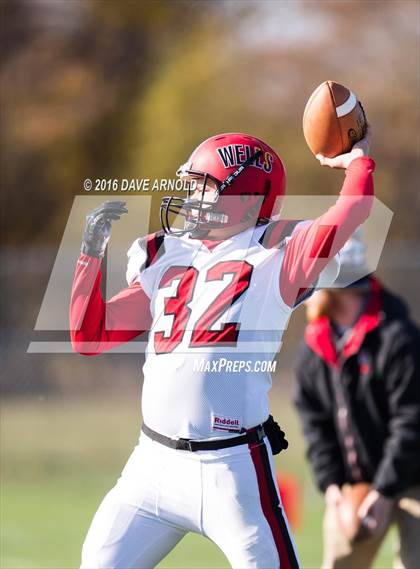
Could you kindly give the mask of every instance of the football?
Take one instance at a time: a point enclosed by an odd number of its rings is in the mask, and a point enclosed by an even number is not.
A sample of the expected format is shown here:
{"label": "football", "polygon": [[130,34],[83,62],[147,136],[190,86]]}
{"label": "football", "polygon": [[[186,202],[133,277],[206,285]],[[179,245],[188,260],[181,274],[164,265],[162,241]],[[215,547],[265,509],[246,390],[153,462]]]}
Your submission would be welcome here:
{"label": "football", "polygon": [[306,141],[313,154],[322,154],[327,157],[331,158],[350,151],[353,145],[364,137],[367,127],[365,112],[360,102],[352,91],[343,85],[329,80],[318,86],[310,97],[306,105],[303,118],[303,130]]}
{"label": "football", "polygon": [[338,515],[338,522],[341,527],[341,529],[349,541],[353,542],[359,532],[361,521],[357,514],[359,507],[371,489],[371,485],[367,483],[359,483],[354,485],[345,485],[342,489],[343,500],[339,504],[337,513]]}

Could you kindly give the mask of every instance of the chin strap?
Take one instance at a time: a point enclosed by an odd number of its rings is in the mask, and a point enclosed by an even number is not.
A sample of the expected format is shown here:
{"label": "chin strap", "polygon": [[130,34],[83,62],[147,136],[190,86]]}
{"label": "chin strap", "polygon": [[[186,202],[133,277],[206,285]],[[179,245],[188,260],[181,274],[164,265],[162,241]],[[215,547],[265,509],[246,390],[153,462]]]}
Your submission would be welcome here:
{"label": "chin strap", "polygon": [[197,227],[197,228],[190,232],[189,233],[192,238],[202,239],[208,236],[210,230],[206,230],[200,229]]}
{"label": "chin strap", "polygon": [[219,195],[223,191],[234,182],[239,175],[248,167],[254,163],[262,154],[262,150],[260,148],[252,155],[233,172],[223,181],[219,187]]}

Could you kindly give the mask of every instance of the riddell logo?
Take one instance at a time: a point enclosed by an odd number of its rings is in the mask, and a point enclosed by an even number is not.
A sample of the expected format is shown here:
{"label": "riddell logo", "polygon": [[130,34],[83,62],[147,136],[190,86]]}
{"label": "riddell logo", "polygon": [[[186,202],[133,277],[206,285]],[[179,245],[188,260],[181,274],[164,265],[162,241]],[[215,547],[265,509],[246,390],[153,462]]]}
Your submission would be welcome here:
{"label": "riddell logo", "polygon": [[239,432],[241,429],[241,424],[240,420],[236,418],[219,416],[213,416],[213,429],[222,430],[230,432]]}

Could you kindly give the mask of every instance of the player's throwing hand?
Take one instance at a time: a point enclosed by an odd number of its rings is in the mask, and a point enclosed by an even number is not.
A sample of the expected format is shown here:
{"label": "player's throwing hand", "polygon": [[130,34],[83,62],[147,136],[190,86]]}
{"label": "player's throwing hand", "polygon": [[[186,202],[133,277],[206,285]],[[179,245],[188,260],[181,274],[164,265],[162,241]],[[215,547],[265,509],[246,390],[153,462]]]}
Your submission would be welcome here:
{"label": "player's throwing hand", "polygon": [[372,135],[372,128],[368,125],[365,137],[358,142],[354,144],[350,152],[339,155],[333,158],[329,158],[321,154],[317,154],[316,157],[322,166],[327,166],[334,168],[347,169],[350,164],[353,160],[364,156],[368,156]]}

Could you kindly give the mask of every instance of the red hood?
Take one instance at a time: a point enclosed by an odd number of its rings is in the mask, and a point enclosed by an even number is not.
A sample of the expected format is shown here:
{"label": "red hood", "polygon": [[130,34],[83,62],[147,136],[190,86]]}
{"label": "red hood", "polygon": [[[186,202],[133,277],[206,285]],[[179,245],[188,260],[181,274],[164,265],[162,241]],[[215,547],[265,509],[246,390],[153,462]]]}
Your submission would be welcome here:
{"label": "red hood", "polygon": [[[346,359],[358,352],[364,340],[366,334],[378,326],[383,302],[382,295],[382,288],[378,280],[374,277],[370,277],[371,293],[365,309],[358,320],[353,327],[350,335],[343,349],[342,358]],[[330,320],[324,316],[307,325],[304,338],[307,345],[327,363],[334,366],[338,364],[338,355],[333,341]]]}

